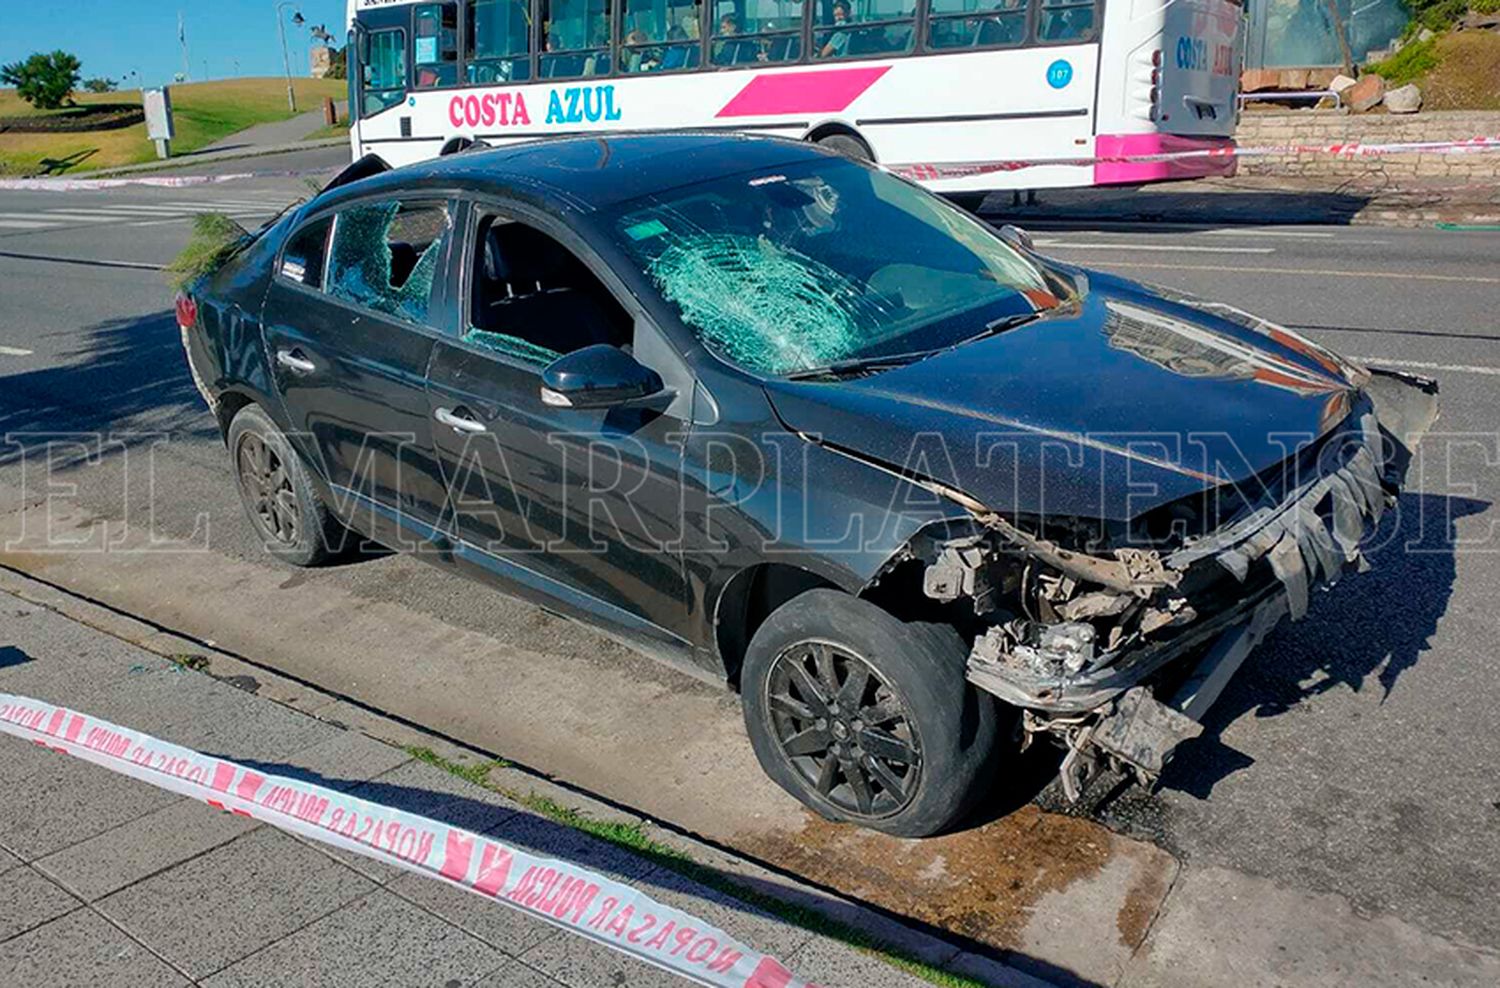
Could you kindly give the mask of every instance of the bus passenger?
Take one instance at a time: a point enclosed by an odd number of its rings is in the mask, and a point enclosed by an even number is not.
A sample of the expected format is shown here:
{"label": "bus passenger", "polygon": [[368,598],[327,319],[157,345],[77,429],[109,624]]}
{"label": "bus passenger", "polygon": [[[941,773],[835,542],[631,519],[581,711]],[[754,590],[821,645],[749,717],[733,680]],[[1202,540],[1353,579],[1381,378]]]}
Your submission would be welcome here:
{"label": "bus passenger", "polygon": [[832,10],[834,22],[834,29],[818,53],[819,57],[827,58],[841,57],[847,53],[851,33],[847,28],[849,21],[850,9],[847,0],[835,0]]}

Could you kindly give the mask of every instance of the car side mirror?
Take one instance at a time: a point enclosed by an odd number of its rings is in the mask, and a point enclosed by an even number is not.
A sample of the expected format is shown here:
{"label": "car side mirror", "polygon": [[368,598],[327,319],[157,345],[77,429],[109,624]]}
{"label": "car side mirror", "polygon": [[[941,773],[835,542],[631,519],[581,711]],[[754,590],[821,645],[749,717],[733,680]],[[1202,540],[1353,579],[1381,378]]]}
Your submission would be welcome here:
{"label": "car side mirror", "polygon": [[999,236],[1008,244],[1027,253],[1034,253],[1035,249],[1032,237],[1029,232],[1017,226],[1010,224],[1004,224],[999,231]]}
{"label": "car side mirror", "polygon": [[551,407],[590,409],[616,407],[655,397],[668,397],[661,377],[654,371],[642,365],[622,349],[606,344],[595,344],[561,356],[542,371],[541,398],[543,403]]}

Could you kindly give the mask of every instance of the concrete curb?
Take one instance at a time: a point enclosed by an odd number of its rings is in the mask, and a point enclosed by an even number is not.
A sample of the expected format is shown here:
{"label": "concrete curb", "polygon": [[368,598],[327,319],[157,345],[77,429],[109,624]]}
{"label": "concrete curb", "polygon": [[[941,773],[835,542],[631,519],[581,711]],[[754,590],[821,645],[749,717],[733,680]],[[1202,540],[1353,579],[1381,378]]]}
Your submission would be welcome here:
{"label": "concrete curb", "polygon": [[[724,873],[789,905],[814,912],[824,919],[862,933],[886,947],[935,967],[1000,988],[1045,988],[1052,984],[995,958],[912,927],[893,916],[823,888],[815,887],[736,853],[524,768],[511,766],[491,770],[489,779],[500,788],[528,792],[599,821],[640,826],[650,839],[682,853],[696,863]],[[209,661],[202,671],[219,681],[326,722],[402,749],[424,747],[449,762],[468,764],[488,762],[498,757],[410,724],[215,648],[213,643],[187,637],[0,565],[0,591],[165,658],[201,655]]]}

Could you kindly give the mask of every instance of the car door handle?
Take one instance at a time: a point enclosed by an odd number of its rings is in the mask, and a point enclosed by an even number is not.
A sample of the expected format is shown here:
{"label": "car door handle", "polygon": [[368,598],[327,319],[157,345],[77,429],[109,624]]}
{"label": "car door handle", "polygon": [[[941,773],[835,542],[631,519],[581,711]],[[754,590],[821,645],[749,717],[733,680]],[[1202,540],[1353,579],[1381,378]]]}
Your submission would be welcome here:
{"label": "car door handle", "polygon": [[305,375],[314,372],[317,368],[316,364],[305,357],[299,349],[279,349],[276,354],[277,363],[299,375]]}
{"label": "car door handle", "polygon": [[458,413],[453,410],[439,407],[434,413],[436,420],[442,424],[451,427],[455,432],[472,434],[487,432],[487,428],[482,422]]}

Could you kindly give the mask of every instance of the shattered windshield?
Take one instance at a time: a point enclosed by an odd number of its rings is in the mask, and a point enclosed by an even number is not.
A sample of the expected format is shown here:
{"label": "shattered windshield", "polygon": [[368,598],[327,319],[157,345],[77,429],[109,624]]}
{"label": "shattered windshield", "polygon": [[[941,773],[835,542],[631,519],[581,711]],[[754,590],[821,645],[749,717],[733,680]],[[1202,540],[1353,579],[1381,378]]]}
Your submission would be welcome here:
{"label": "shattered windshield", "polygon": [[1038,268],[966,213],[894,177],[846,161],[822,160],[682,188],[624,205],[610,221],[618,240],[708,349],[746,370],[765,375],[789,375],[842,362],[942,349],[972,338],[994,322],[1059,305]]}

